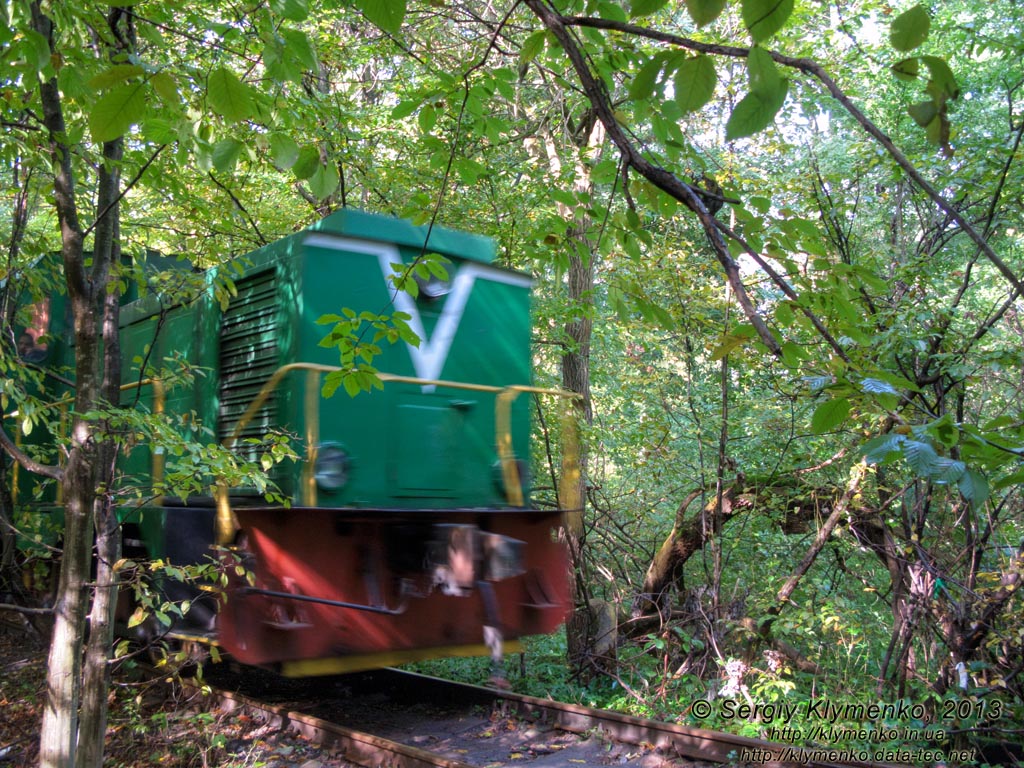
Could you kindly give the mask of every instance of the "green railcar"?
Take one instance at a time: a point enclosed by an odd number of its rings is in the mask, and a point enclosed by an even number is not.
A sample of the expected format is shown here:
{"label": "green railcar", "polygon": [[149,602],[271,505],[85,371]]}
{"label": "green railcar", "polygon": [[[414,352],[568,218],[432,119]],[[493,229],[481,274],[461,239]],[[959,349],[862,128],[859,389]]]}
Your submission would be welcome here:
{"label": "green railcar", "polygon": [[[180,498],[165,494],[125,516],[128,545],[179,565],[209,560],[212,545],[219,544],[250,571],[206,610],[194,594],[173,595],[194,603],[190,624],[177,630],[210,635],[243,662],[277,668],[286,674],[318,674],[432,656],[488,652],[483,636],[509,638],[554,630],[565,617],[568,599],[566,555],[556,535],[562,512],[530,507],[528,471],[531,399],[542,391],[532,388],[528,276],[493,265],[494,245],[488,238],[345,209],[246,256],[241,274],[209,271],[199,298],[170,307],[157,294],[127,304],[121,310],[125,393],[140,406],[184,417],[178,423],[253,460],[268,433],[289,435],[299,459],[276,464],[271,479],[290,504],[270,503],[258,489],[210,480],[209,491]],[[397,311],[420,342],[377,340],[369,320],[356,329],[356,342],[379,346],[372,360],[383,387],[349,397],[343,389],[324,397],[323,385],[344,374],[337,346],[322,343],[331,326],[323,317],[386,319]],[[119,469],[126,478],[148,478],[159,493],[167,457],[141,444],[126,454]],[[138,362],[172,358],[204,372],[187,388],[140,376]],[[419,280],[417,295],[396,289],[394,277],[425,257],[443,257],[446,274]]]}

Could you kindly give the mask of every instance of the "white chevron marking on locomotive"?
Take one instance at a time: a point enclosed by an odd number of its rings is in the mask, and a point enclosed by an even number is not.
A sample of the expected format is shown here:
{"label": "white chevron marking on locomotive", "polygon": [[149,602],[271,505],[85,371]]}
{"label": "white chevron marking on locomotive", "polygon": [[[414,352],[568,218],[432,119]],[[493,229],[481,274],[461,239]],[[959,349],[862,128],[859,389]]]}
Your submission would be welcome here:
{"label": "white chevron marking on locomotive", "polygon": [[457,270],[450,290],[432,335],[427,336],[416,301],[406,292],[396,290],[388,279],[396,273],[393,265],[402,265],[402,258],[397,247],[390,244],[313,234],[304,241],[307,245],[376,256],[383,276],[393,296],[393,304],[397,310],[410,316],[409,326],[420,339],[420,346],[406,345],[418,378],[436,380],[440,378],[474,284],[477,279],[527,287],[533,283],[529,277],[475,262],[464,261]]}

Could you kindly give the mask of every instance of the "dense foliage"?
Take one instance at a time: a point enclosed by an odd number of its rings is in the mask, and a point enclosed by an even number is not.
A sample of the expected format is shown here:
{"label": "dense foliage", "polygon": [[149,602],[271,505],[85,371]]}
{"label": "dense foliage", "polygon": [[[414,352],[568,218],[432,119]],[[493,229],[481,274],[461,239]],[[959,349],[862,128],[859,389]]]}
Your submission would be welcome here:
{"label": "dense foliage", "polygon": [[[121,7],[36,2],[10,2],[0,32],[0,103],[5,292],[2,391],[8,453],[19,430],[57,428],[57,413],[33,397],[36,370],[19,364],[11,333],[21,297],[59,290],[68,273],[40,267],[43,254],[68,251],[69,237],[90,252],[117,208],[112,237],[122,255],[154,249],[220,263],[347,204],[495,235],[503,262],[538,275],[536,350],[539,377],[585,394],[588,510],[572,537],[580,611],[572,660],[592,696],[618,696],[643,711],[675,715],[708,693],[762,701],[808,701],[824,694],[856,701],[927,701],[930,717],[947,701],[1000,702],[1002,717],[957,719],[957,737],[1019,729],[1024,631],[1020,608],[1024,418],[1021,410],[1024,270],[1022,206],[1022,13],[1013,0],[955,0],[941,4],[740,0],[576,0],[495,4],[280,0],[243,3],[140,2]],[[141,268],[115,260],[101,288],[146,285]],[[71,227],[60,197],[71,190],[79,201],[81,225]],[[93,427],[110,429],[110,415],[97,400]],[[110,169],[118,171],[117,195],[103,191]],[[64,150],[70,188],[53,168]],[[51,120],[57,97],[64,127]],[[54,465],[56,456],[22,457]]]}

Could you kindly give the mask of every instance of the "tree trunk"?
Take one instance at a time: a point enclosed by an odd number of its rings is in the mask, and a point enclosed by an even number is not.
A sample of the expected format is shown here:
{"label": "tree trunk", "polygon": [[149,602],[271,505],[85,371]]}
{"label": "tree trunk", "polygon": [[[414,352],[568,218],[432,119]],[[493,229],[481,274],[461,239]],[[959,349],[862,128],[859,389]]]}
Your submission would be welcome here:
{"label": "tree trunk", "polygon": [[[581,396],[575,402],[580,423],[589,425],[592,420],[590,377],[590,352],[593,323],[593,296],[596,249],[590,238],[591,219],[581,205],[577,211],[562,205],[562,215],[574,223],[565,236],[569,248],[567,278],[567,303],[572,313],[564,328],[567,344],[562,357],[562,387]],[[567,627],[568,657],[572,666],[580,671],[591,659],[599,657],[603,666],[611,662],[609,635],[614,639],[615,632],[608,629],[608,607],[590,599],[585,558],[586,532],[584,513],[586,507],[587,453],[582,441],[579,448],[579,486],[571,496],[580,500],[580,509],[567,511],[566,534],[573,568],[572,595],[575,612]],[[596,122],[574,137],[576,157],[573,179],[573,191],[580,195],[593,193],[593,182],[586,155],[590,151],[598,149],[604,141],[604,132]],[[550,166],[557,172],[561,169],[561,162],[550,135],[546,144]],[[598,655],[595,650],[600,643],[604,650]],[[586,114],[580,122],[586,123]]]}
{"label": "tree trunk", "polygon": [[74,766],[78,732],[79,691],[81,683],[82,645],[88,598],[87,587],[91,561],[91,505],[83,504],[82,488],[88,488],[92,478],[84,450],[72,447],[66,472],[64,546],[55,605],[54,624],[47,669],[47,689],[40,735],[40,768],[70,768]]}
{"label": "tree trunk", "polygon": [[[55,606],[55,621],[47,675],[47,693],[40,736],[40,765],[44,768],[73,768],[76,764],[85,621],[88,608],[94,522],[101,522],[101,535],[111,524],[109,502],[97,497],[111,487],[114,444],[96,438],[104,425],[84,415],[115,402],[120,370],[109,362],[120,353],[116,344],[117,296],[107,292],[118,231],[116,223],[119,188],[120,142],[105,144],[97,198],[97,216],[91,269],[86,268],[84,253],[85,229],[80,220],[75,194],[76,187],[61,98],[55,77],[39,85],[44,121],[53,158],[55,203],[62,236],[62,258],[75,344],[75,405],[62,484],[65,516],[64,547]],[[97,718],[105,723],[107,656],[90,653],[87,664],[97,666],[88,673],[103,695],[92,691],[81,716],[93,734],[97,728]],[[128,14],[116,7],[110,10],[108,20],[115,45],[129,45],[133,36]],[[53,55],[57,55],[53,21],[43,12],[40,0],[32,0],[31,9],[34,29],[48,42]],[[101,602],[96,612],[101,624],[93,635],[99,645],[107,609]],[[95,765],[102,763],[102,734],[98,758],[91,743],[86,757]],[[92,519],[98,505],[103,510],[99,521]],[[112,568],[115,562],[109,560],[103,567]]]}
{"label": "tree trunk", "polygon": [[[22,243],[27,229],[29,214],[29,178],[24,178],[20,161],[14,159],[12,173],[15,194],[11,206],[11,232],[8,244],[6,280],[0,291],[0,322],[5,332],[13,334],[15,316],[18,309],[20,282],[13,278],[19,259]],[[19,581],[19,572],[16,554],[17,544],[15,531],[13,525],[14,515],[13,500],[7,458],[4,454],[0,460],[0,590],[21,596],[22,590]],[[10,353],[14,354],[15,350],[11,348]]]}
{"label": "tree trunk", "polygon": [[121,554],[121,537],[115,508],[104,499],[97,499],[97,512],[98,527],[96,539],[97,560],[96,577],[83,674],[81,706],[82,714],[76,764],[77,768],[102,768],[108,712],[107,699],[109,684],[109,665],[114,636],[114,611],[117,599],[118,581],[116,566]]}
{"label": "tree trunk", "polygon": [[[76,759],[76,768],[102,768],[108,712],[109,664],[112,654],[114,635],[114,617],[118,588],[117,563],[121,556],[121,537],[116,508],[111,494],[93,492],[93,516],[96,546],[96,577],[86,650],[82,692],[79,750]],[[118,191],[122,141],[118,140],[105,145],[104,152],[107,162],[102,169],[98,209],[107,212],[96,228],[96,250],[103,253],[107,264],[112,265],[120,261]],[[119,291],[105,291],[102,295],[102,344],[98,361],[102,375],[102,393],[104,402],[112,409],[119,405],[121,376],[119,330]],[[116,443],[109,439],[99,443],[96,451],[98,488],[111,488],[118,450]],[[97,429],[109,432],[106,427],[98,424]]]}
{"label": "tree trunk", "polygon": [[[647,633],[650,622],[639,621],[654,611],[662,624],[672,613],[672,595],[688,560],[707,545],[715,531],[720,532],[725,523],[741,512],[755,509],[758,505],[758,495],[768,492],[777,492],[782,485],[759,487],[749,485],[741,477],[721,491],[720,496],[708,501],[699,514],[687,518],[686,514],[691,504],[703,494],[701,489],[693,490],[677,509],[674,527],[659,549],[648,568],[641,591],[634,599],[632,629],[637,634]],[[771,636],[771,621],[782,609],[827,542],[839,521],[849,512],[849,506],[859,489],[863,474],[862,467],[854,467],[848,486],[820,527],[813,543],[789,578],[777,594],[777,603],[769,612],[769,618],[756,627],[751,620],[743,619],[740,624],[755,632],[806,669],[813,669],[815,665],[803,659],[792,647],[775,641]],[[808,506],[808,513],[821,511],[814,494],[800,493],[800,503]],[[786,504],[792,513],[794,505]]]}
{"label": "tree trunk", "polygon": [[703,494],[701,489],[692,491],[678,507],[674,527],[659,549],[647,570],[641,592],[634,600],[632,612],[634,618],[638,618],[653,607],[663,616],[667,616],[669,611],[669,595],[681,576],[684,567],[687,561],[704,547],[712,531],[718,529],[739,512],[753,508],[755,504],[756,494],[747,491],[742,477],[722,490],[719,498],[710,499],[699,514],[686,518],[688,507]]}

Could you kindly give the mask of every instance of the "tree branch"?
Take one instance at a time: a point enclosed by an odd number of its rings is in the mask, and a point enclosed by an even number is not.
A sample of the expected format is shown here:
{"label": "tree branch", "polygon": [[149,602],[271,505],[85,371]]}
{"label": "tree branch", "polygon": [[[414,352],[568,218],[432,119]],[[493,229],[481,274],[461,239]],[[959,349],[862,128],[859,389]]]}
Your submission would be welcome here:
{"label": "tree branch", "polygon": [[0,603],[0,610],[11,611],[23,614],[32,615],[51,615],[55,612],[53,608],[34,608],[26,607],[14,604]]}
{"label": "tree branch", "polygon": [[556,38],[566,52],[580,80],[582,88],[611,139],[622,155],[624,163],[631,167],[656,187],[680,202],[695,213],[710,241],[712,248],[745,315],[769,351],[778,358],[782,355],[781,347],[754,305],[741,278],[738,263],[733,259],[719,230],[717,222],[693,188],[668,171],[649,162],[629,138],[615,117],[610,97],[603,86],[592,73],[582,51],[567,26],[568,20],[561,16],[542,0],[524,0],[526,4]]}
{"label": "tree branch", "polygon": [[[774,61],[807,74],[819,81],[861,127],[867,133],[879,143],[896,163],[927,197],[952,219],[1019,294],[1024,294],[1024,283],[991,247],[983,233],[979,233],[951,202],[944,198],[896,146],[892,140],[867,117],[839,87],[821,64],[812,60],[787,56],[767,50]],[[749,56],[749,48],[701,43],[691,39],[623,22],[586,17],[556,17],[562,26],[582,26],[612,30],[708,54],[741,58]],[[539,0],[527,0],[527,4],[534,10]],[[549,9],[548,15],[555,16]]]}
{"label": "tree branch", "polygon": [[829,345],[840,359],[849,364],[851,360],[837,340],[830,333],[819,318],[801,303],[798,295],[789,284],[744,238],[724,224],[716,220],[716,224],[721,231],[731,239],[740,245],[745,251],[769,277],[772,281],[800,310],[811,322],[820,335]]}
{"label": "tree branch", "polygon": [[14,443],[3,429],[0,429],[0,445],[6,453],[28,471],[62,482],[65,474],[61,468],[38,462],[31,458]]}
{"label": "tree branch", "polygon": [[156,159],[159,154],[166,148],[167,143],[159,146],[140,168],[135,175],[113,200],[108,203],[100,212],[96,219],[83,233],[83,237],[87,237],[124,197],[141,179],[149,167]]}
{"label": "tree branch", "polygon": [[227,194],[238,209],[246,218],[256,234],[261,244],[267,244],[268,242],[260,230],[256,222],[244,205],[240,200],[226,185],[216,178],[212,171],[208,175],[215,185]]}

